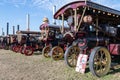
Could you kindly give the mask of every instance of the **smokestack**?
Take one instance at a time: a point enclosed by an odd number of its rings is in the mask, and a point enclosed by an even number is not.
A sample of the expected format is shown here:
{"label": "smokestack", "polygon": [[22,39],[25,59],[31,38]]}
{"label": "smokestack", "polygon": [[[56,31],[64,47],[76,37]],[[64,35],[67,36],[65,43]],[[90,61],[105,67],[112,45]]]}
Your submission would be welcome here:
{"label": "smokestack", "polygon": [[9,23],[7,21],[7,30],[6,35],[10,34],[9,33]]}
{"label": "smokestack", "polygon": [[[54,4],[53,9],[53,16],[55,14],[56,10],[56,6]],[[53,17],[53,24],[56,24],[56,21]]]}
{"label": "smokestack", "polygon": [[15,34],[15,26],[13,26],[13,34]]}
{"label": "smokestack", "polygon": [[19,25],[17,25],[17,31],[19,31]]}
{"label": "smokestack", "polygon": [[27,31],[31,30],[30,29],[29,25],[30,23],[30,17],[28,13],[26,16],[26,23]]}

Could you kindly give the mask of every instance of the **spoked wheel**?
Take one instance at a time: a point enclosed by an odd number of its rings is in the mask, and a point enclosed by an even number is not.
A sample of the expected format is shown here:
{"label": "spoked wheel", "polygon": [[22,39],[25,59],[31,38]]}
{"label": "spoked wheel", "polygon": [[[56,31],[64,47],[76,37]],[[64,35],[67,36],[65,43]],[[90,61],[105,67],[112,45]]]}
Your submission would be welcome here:
{"label": "spoked wheel", "polygon": [[47,58],[51,57],[50,56],[49,54],[50,50],[50,46],[45,46],[42,51],[43,56]]}
{"label": "spoked wheel", "polygon": [[33,53],[33,48],[30,46],[26,46],[24,50],[24,54],[27,56],[31,56]]}
{"label": "spoked wheel", "polygon": [[64,52],[62,48],[58,46],[56,46],[52,48],[51,53],[51,58],[54,60],[59,60],[63,58],[64,54]]}
{"label": "spoked wheel", "polygon": [[13,46],[12,49],[12,51],[16,52],[15,51],[15,47],[17,46]]}
{"label": "spoked wheel", "polygon": [[77,46],[71,46],[68,48],[67,49],[64,56],[65,62],[69,67],[76,67],[77,61],[78,56],[80,52],[80,48]]}
{"label": "spoked wheel", "polygon": [[103,76],[107,74],[110,68],[111,63],[111,59],[109,51],[105,48],[103,47],[95,47],[92,51],[89,58],[89,68],[93,75],[94,75],[98,77],[99,77]]}
{"label": "spoked wheel", "polygon": [[7,45],[3,48],[6,50],[9,50],[9,45]]}
{"label": "spoked wheel", "polygon": [[24,49],[25,51],[24,46],[21,46],[20,49],[20,53],[23,54],[24,54]]}
{"label": "spoked wheel", "polygon": [[15,46],[14,49],[15,52],[18,53],[20,49],[20,46]]}

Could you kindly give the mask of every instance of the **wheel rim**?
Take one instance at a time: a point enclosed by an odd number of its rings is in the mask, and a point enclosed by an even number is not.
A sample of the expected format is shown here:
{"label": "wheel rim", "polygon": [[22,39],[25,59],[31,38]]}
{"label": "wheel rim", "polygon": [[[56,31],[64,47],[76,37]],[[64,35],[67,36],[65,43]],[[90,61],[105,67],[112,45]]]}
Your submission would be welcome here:
{"label": "wheel rim", "polygon": [[8,50],[9,48],[8,44],[7,46],[6,44],[5,49]]}
{"label": "wheel rim", "polygon": [[49,52],[50,52],[50,48],[51,47],[48,46],[44,47],[42,53],[44,57],[49,58],[50,57]]}
{"label": "wheel rim", "polygon": [[24,46],[21,46],[20,49],[20,53],[23,54],[24,54],[24,49],[25,51]]}
{"label": "wheel rim", "polygon": [[80,48],[76,46],[73,46],[69,47],[65,53],[65,60],[68,66],[71,67],[75,67],[77,63],[77,59],[80,52]]}
{"label": "wheel rim", "polygon": [[15,53],[15,47],[17,46],[13,46],[12,49]]}
{"label": "wheel rim", "polygon": [[[90,56],[90,60],[89,64],[90,66],[89,67],[91,71],[93,74],[94,75],[99,77],[103,76],[107,74],[110,68],[111,60],[110,54],[108,50],[107,49],[102,47],[103,48],[99,48],[92,52]],[[91,55],[92,55],[92,56],[91,57]]]}
{"label": "wheel rim", "polygon": [[16,46],[15,48],[15,52],[18,53],[20,49],[20,46]]}
{"label": "wheel rim", "polygon": [[63,56],[64,52],[62,48],[58,46],[57,46],[53,48],[51,52],[52,52],[52,59],[55,60],[61,60],[59,59],[63,58]]}
{"label": "wheel rim", "polygon": [[33,50],[32,47],[28,46],[29,47],[26,47],[24,51],[25,55],[29,56],[33,54]]}

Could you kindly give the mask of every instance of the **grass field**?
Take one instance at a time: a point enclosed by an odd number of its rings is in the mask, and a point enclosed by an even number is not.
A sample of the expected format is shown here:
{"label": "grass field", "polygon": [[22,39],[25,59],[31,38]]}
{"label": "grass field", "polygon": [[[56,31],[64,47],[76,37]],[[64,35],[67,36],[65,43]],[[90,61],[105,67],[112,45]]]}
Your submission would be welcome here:
{"label": "grass field", "polygon": [[66,66],[64,60],[54,61],[50,58],[44,58],[41,54],[37,53],[31,56],[26,56],[22,54],[18,53],[15,53],[11,51],[7,50],[0,50],[0,67],[1,65],[0,72],[0,80],[120,80],[120,70],[119,66],[118,68],[114,70],[109,70],[111,71],[107,74],[109,75],[103,76],[105,77],[98,78],[92,75],[91,72],[90,72],[88,67],[87,66],[86,70],[85,74],[83,74],[76,72],[74,68],[70,68]]}

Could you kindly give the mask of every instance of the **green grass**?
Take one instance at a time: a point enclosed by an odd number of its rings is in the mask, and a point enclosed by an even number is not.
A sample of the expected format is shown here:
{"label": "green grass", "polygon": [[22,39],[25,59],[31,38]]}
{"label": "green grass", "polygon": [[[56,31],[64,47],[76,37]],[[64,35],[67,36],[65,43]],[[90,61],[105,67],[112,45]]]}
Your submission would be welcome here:
{"label": "green grass", "polygon": [[72,73],[68,75],[70,76],[67,77],[67,80],[120,80],[120,72],[119,74],[120,70],[120,69],[116,70],[112,71],[114,70],[110,70],[110,72],[106,75],[102,77],[99,78],[95,76],[94,77],[90,71],[88,71],[84,74],[82,74],[78,72],[76,72],[74,68],[66,68],[64,69],[66,74],[68,73]]}
{"label": "green grass", "polygon": [[65,78],[68,80],[113,80],[115,79],[111,79],[111,75],[107,75],[104,77],[98,78],[94,76],[89,72],[84,74],[78,73],[80,72],[75,72],[74,68],[73,70],[69,69],[66,71],[65,70],[66,74],[71,73]]}
{"label": "green grass", "polygon": [[[83,74],[82,74],[78,72],[75,71],[75,68],[71,68],[64,65],[65,63],[64,64],[64,59],[63,59],[59,61],[55,61],[50,58],[46,58],[41,55],[42,54],[38,55],[36,54],[38,54],[40,53],[36,53],[35,56],[36,57],[37,56],[38,57],[39,55],[40,58],[34,60],[38,62],[34,64],[46,63],[46,65],[51,65],[52,64],[52,66],[56,68],[57,67],[59,67],[59,65],[55,66],[53,64],[60,63],[61,63],[61,66],[60,66],[62,69],[55,72],[59,75],[60,74],[64,75],[63,74],[65,75],[65,80],[120,80],[120,67],[118,67],[118,68],[114,70],[110,70],[108,74],[104,76],[99,78],[95,76],[93,76],[91,72],[90,73],[89,69],[87,65],[86,72]],[[11,53],[14,54],[14,58],[16,56],[28,58],[24,55],[17,55],[21,53]],[[50,68],[48,67],[46,66],[46,68]],[[32,58],[32,57],[33,56],[29,57]],[[56,70],[55,68],[54,70]]]}
{"label": "green grass", "polygon": [[[78,72],[75,71],[75,68],[71,68],[66,66],[66,67],[63,68],[63,73],[66,75],[66,79],[64,80],[120,80],[120,68],[119,68],[115,70],[110,70],[108,74],[104,76],[99,78],[95,76],[93,76],[93,75],[89,70],[88,66],[87,65],[86,72],[83,74],[82,74]],[[59,64],[59,61],[55,61],[50,58],[45,58],[41,61],[46,62],[50,62],[51,63],[56,62],[57,63],[58,62]],[[65,62],[63,60],[60,61]],[[62,73],[61,72],[61,74],[62,74]]]}

